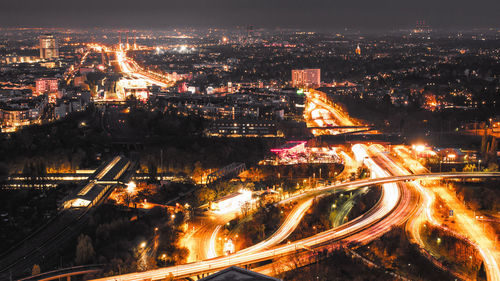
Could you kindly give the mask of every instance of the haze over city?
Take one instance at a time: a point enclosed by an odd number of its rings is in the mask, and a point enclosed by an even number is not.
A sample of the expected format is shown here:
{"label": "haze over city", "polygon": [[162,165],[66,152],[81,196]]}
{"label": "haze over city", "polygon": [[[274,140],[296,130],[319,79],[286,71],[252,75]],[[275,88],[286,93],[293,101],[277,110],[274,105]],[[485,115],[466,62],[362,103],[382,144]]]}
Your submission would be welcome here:
{"label": "haze over city", "polygon": [[500,281],[500,181],[499,163],[500,157],[500,2],[490,1],[263,1],[221,0],[151,1],[48,1],[21,0],[0,2],[0,240],[0,280],[95,280],[99,281],[216,280],[479,280]]}
{"label": "haze over city", "polygon": [[208,1],[202,0],[168,1],[147,0],[143,1],[121,0],[104,1],[90,0],[85,2],[54,0],[39,1],[35,0],[23,0],[19,1],[1,1],[0,6],[0,25],[14,27],[105,27],[149,28],[218,27],[230,27],[248,25],[270,28],[303,28],[315,30],[341,30],[346,28],[364,31],[406,29],[412,27],[417,19],[425,20],[436,28],[459,29],[484,28],[492,28],[500,26],[500,2],[491,0],[468,1],[462,0],[424,1],[394,1],[390,0],[376,1],[363,0],[353,1],[332,1],[314,0],[310,1],[292,0],[262,0],[250,1],[218,0]]}

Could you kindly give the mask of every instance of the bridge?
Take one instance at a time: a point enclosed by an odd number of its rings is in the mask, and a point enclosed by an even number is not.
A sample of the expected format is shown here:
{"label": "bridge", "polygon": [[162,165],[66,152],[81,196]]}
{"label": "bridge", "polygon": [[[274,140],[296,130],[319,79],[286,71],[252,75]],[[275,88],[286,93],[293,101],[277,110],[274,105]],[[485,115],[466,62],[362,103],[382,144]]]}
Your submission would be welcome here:
{"label": "bridge", "polygon": [[208,175],[206,183],[208,184],[212,184],[217,181],[220,180],[225,179],[239,175],[241,173],[246,170],[246,167],[244,163],[238,163],[234,162],[220,169],[215,172]]}

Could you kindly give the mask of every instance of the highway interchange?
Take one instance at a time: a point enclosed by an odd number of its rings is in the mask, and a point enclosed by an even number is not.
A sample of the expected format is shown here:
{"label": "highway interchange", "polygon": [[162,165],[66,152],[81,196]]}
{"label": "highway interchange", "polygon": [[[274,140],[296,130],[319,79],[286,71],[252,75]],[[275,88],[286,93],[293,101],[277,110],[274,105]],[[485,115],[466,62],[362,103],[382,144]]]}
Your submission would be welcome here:
{"label": "highway interchange", "polygon": [[[287,255],[308,248],[314,248],[343,239],[350,242],[366,243],[379,237],[394,225],[403,224],[417,207],[415,203],[416,199],[414,191],[398,188],[396,182],[428,179],[486,177],[500,177],[500,173],[444,173],[440,174],[429,174],[393,176],[350,182],[335,186],[329,186],[312,191],[307,195],[318,195],[332,192],[338,188],[355,189],[380,184],[384,185],[382,197],[375,207],[361,216],[338,227],[295,242],[274,247],[266,244],[269,248],[257,246],[252,250],[243,250],[234,254],[181,265],[162,268],[154,270],[104,278],[97,280],[142,280],[146,279],[157,280],[163,279],[170,275],[177,277],[189,277],[219,270],[231,265],[243,265]],[[272,236],[279,237],[288,229],[293,228],[295,223],[287,219],[288,223],[284,223],[280,229]],[[274,241],[281,240],[274,237]],[[490,280],[498,280],[491,277]]]}
{"label": "highway interchange", "polygon": [[[453,178],[479,178],[500,177],[500,173],[423,173],[413,174],[386,155],[384,147],[376,145],[353,144],[352,150],[357,162],[366,165],[371,172],[372,179],[360,180],[316,188],[283,200],[287,202],[295,200],[299,202],[287,217],[277,231],[265,240],[250,247],[225,256],[218,255],[215,244],[218,233],[223,225],[230,217],[224,218],[204,228],[202,238],[194,248],[203,249],[189,263],[146,271],[126,274],[98,279],[95,280],[121,280],[125,281],[142,280],[161,280],[171,276],[178,278],[197,276],[217,271],[232,265],[245,265],[286,256],[313,249],[321,249],[341,241],[345,243],[352,242],[359,244],[365,244],[381,236],[394,226],[407,224],[407,230],[417,243],[424,244],[418,233],[419,225],[426,221],[437,224],[432,215],[432,196],[428,190],[419,183],[423,180],[437,180]],[[358,217],[337,227],[297,241],[281,244],[296,228],[304,215],[311,206],[315,197],[342,191],[355,190],[376,185],[383,185],[380,199],[370,210]],[[356,125],[349,118],[331,106],[318,99],[315,94],[309,94],[309,99],[314,102],[308,107],[311,109],[315,125],[321,126],[338,125]],[[472,228],[474,232],[469,236],[485,261],[488,280],[500,280],[500,272],[498,266],[498,253],[478,237],[482,235],[476,228]],[[135,66],[120,52],[116,52],[118,62],[124,73],[133,73],[137,77],[144,78],[143,74],[138,73]],[[469,218],[462,218],[467,223],[473,225]],[[153,83],[159,82],[148,76],[148,80]],[[322,115],[325,120],[321,120]]]}

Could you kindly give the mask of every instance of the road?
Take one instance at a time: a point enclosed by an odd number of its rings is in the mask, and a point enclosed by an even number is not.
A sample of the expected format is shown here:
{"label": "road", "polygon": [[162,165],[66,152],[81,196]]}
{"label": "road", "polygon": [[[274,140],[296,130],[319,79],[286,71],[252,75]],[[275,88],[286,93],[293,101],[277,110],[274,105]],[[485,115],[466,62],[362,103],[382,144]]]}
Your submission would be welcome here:
{"label": "road", "polygon": [[[171,273],[176,277],[193,276],[222,269],[231,265],[242,265],[270,259],[279,256],[288,255],[307,247],[312,248],[343,239],[350,241],[365,243],[379,237],[394,225],[404,223],[415,207],[412,203],[412,193],[405,189],[399,190],[396,184],[382,189],[382,198],[377,207],[372,209],[363,215],[341,226],[292,243],[250,254],[235,254],[202,261],[148,271],[103,278],[96,280],[142,280],[146,279],[157,280],[163,279]],[[357,188],[380,184],[394,183],[400,181],[410,181],[423,179],[466,178],[500,177],[500,173],[438,173],[434,174],[422,174],[398,176],[389,176],[382,178],[369,179],[345,183],[337,186],[330,186],[311,191],[311,194],[320,194],[333,192],[335,188],[344,187]]]}
{"label": "road", "polygon": [[181,245],[189,249],[189,255],[187,259],[188,262],[192,262],[207,259],[214,258],[222,254],[218,247],[218,239],[220,231],[224,225],[236,217],[237,212],[233,212],[222,215],[216,215],[208,212],[199,220],[190,222],[190,225],[187,233],[181,240]]}
{"label": "road", "polygon": [[[213,218],[204,220],[205,224],[193,233],[189,233],[183,240],[182,244],[190,250],[190,256],[187,262],[196,261],[205,258],[210,259],[224,254],[217,248],[220,229],[236,215],[232,216],[227,216],[222,219],[218,217],[217,221]],[[266,239],[254,245],[237,252],[240,254],[257,252],[276,245],[285,240],[297,227],[305,214],[310,208],[314,199],[319,196],[308,196],[305,192],[304,196],[296,196],[282,200],[278,204],[288,203],[292,201],[298,201],[298,203],[287,216],[278,230]],[[345,187],[336,189],[335,192],[345,192],[353,189]]]}
{"label": "road", "polygon": [[[312,90],[308,95],[308,100],[316,105],[317,108],[321,108],[328,112],[327,117],[333,116],[333,122],[338,125],[341,126],[353,126],[357,125],[352,121],[351,122],[350,118],[332,106],[329,105],[322,101],[317,97],[316,96],[316,91]],[[326,120],[332,119],[332,118],[327,118]]]}
{"label": "road", "polygon": [[[335,108],[325,103],[318,98],[317,97],[316,93],[313,89],[307,96],[308,103],[305,112],[305,119],[308,127],[320,127],[347,126],[355,126],[354,122],[349,119],[349,117],[340,112]],[[352,129],[313,129],[312,132],[315,136],[328,134],[333,135],[339,134],[343,132],[350,132],[358,130],[354,128]]]}
{"label": "road", "polygon": [[[429,191],[417,182],[413,183],[420,193],[424,202],[408,224],[407,228],[412,237],[421,245],[426,246],[420,235],[420,225],[426,221],[449,232],[456,234],[458,237],[465,235],[472,244],[479,251],[486,266],[488,280],[500,281],[500,271],[499,267],[500,261],[500,252],[496,247],[494,234],[488,233],[474,217],[473,211],[467,209],[461,201],[456,196],[456,195],[445,187],[435,186]],[[438,194],[448,206],[451,209],[455,212],[456,227],[460,229],[460,235],[452,230],[442,226],[433,215],[433,207],[435,194]],[[396,147],[395,150],[404,162],[407,167],[412,171],[421,172],[427,170],[416,160],[411,157],[411,153],[405,147]],[[406,175],[411,174],[406,170],[384,155],[388,162],[391,161],[397,175]],[[468,279],[460,272],[454,272],[459,278]],[[437,262],[433,261],[438,267],[445,268]],[[372,148],[380,151],[380,146]]]}
{"label": "road", "polygon": [[166,88],[170,87],[174,84],[170,83],[163,81],[151,74],[144,71],[136,62],[132,60],[127,57],[125,52],[121,50],[117,50],[115,53],[119,67],[122,72],[131,76],[138,79],[142,79],[151,85],[155,85]]}

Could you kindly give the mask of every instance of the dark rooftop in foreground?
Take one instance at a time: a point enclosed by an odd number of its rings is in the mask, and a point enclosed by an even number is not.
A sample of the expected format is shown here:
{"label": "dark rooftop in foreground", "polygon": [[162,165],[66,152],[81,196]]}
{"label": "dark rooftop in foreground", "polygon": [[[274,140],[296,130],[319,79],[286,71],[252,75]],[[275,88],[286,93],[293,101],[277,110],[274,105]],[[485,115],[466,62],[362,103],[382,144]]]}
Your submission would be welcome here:
{"label": "dark rooftop in foreground", "polygon": [[232,280],[239,281],[239,280],[246,281],[281,281],[281,279],[274,278],[242,268],[236,266],[232,266],[227,268],[208,276],[204,278],[200,279],[200,281],[234,281]]}

